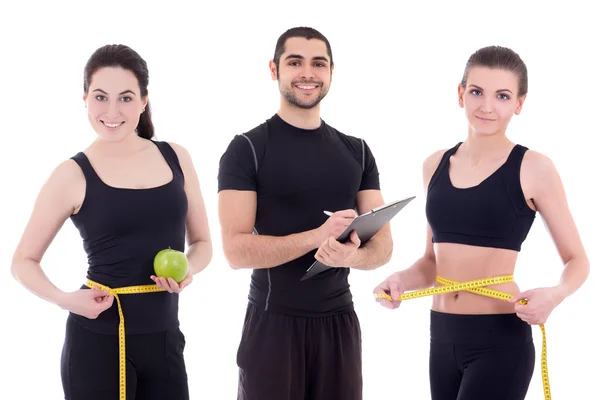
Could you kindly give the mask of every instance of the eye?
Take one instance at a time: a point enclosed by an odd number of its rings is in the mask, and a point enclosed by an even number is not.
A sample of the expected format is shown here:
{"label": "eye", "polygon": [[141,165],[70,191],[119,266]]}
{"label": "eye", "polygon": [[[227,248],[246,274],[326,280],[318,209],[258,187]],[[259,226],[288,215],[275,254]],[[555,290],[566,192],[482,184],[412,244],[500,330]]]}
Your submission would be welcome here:
{"label": "eye", "polygon": [[96,100],[101,101],[105,101],[106,99],[106,97],[102,95],[98,95],[94,98],[96,98]]}
{"label": "eye", "polygon": [[508,100],[511,98],[508,95],[504,94],[502,94],[502,93],[497,96],[502,100]]}
{"label": "eye", "polygon": [[481,95],[481,91],[480,91],[477,89],[472,89],[470,93],[477,96]]}
{"label": "eye", "polygon": [[323,63],[316,63],[315,65],[318,67],[325,67],[325,64]]}
{"label": "eye", "polygon": [[298,66],[301,64],[297,61],[293,61],[288,64],[291,66]]}
{"label": "eye", "polygon": [[125,102],[129,102],[133,99],[132,98],[128,96],[125,96],[121,98],[121,101]]}

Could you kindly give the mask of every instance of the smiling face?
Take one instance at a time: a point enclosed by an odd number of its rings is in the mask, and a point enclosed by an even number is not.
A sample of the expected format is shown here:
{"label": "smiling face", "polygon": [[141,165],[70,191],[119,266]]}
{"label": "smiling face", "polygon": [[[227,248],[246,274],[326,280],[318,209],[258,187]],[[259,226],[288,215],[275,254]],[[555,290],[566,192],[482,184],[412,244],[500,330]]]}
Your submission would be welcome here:
{"label": "smiling face", "polygon": [[88,119],[94,130],[102,139],[109,141],[120,141],[135,133],[142,112],[147,103],[147,98],[142,98],[137,78],[131,71],[118,67],[105,67],[97,70],[92,76],[88,91],[84,95],[84,99],[88,112]]}
{"label": "smiling face", "polygon": [[492,135],[505,132],[512,116],[520,114],[526,95],[519,96],[518,77],[512,72],[504,69],[480,67],[473,67],[468,74],[465,86],[459,85],[459,105],[464,108],[471,131],[479,135]]}
{"label": "smiling face", "polygon": [[331,82],[332,66],[325,42],[318,39],[307,39],[300,37],[291,37],[285,43],[285,51],[280,57],[278,67],[272,60],[270,64],[272,78],[278,80],[280,93],[289,105],[304,109],[310,109],[318,105],[328,92]]}

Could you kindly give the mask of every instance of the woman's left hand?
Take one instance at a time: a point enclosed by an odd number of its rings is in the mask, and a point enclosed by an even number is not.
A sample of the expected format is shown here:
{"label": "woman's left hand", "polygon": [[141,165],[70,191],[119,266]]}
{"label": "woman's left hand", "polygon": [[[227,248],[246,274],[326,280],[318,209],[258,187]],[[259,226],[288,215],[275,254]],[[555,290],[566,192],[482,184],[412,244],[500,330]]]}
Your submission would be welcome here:
{"label": "woman's left hand", "polygon": [[176,281],[171,278],[158,277],[154,275],[151,276],[151,279],[155,282],[158,287],[163,289],[170,293],[179,293],[193,281],[193,275],[190,268],[187,274],[183,281],[178,284]]}
{"label": "woman's left hand", "polygon": [[[545,323],[553,310],[562,302],[558,287],[547,287],[528,290],[515,295],[508,301],[514,304],[516,314],[521,319],[531,325],[540,325]],[[519,300],[526,300],[527,304],[521,304]]]}

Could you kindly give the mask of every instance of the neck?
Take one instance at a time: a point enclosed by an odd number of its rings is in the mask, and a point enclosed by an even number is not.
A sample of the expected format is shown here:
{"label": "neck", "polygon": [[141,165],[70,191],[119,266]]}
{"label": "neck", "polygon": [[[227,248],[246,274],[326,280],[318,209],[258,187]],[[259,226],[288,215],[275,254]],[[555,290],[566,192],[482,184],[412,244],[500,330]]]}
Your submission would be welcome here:
{"label": "neck", "polygon": [[147,141],[139,137],[136,132],[132,132],[119,141],[111,141],[105,140],[99,137],[89,147],[101,152],[106,156],[113,157],[117,157],[126,156],[136,152],[144,148]]}
{"label": "neck", "polygon": [[310,109],[304,109],[290,104],[283,96],[281,99],[280,107],[277,113],[283,120],[291,125],[301,129],[316,129],[321,126],[320,109],[320,104],[318,104],[314,107]]}
{"label": "neck", "polygon": [[501,132],[491,135],[481,135],[469,128],[468,136],[461,147],[469,159],[475,162],[483,160],[488,160],[506,157],[506,149],[513,146],[512,142]]}

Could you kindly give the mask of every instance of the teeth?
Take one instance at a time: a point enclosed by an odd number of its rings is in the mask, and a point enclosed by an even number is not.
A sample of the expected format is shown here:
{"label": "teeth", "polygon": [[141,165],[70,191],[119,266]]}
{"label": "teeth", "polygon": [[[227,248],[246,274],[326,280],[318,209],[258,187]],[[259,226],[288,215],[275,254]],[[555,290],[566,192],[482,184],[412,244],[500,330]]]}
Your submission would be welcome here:
{"label": "teeth", "polygon": [[302,89],[305,90],[309,90],[314,89],[317,87],[315,86],[302,86],[298,85],[297,87]]}
{"label": "teeth", "polygon": [[104,122],[104,123],[107,127],[114,128],[115,128],[121,125],[122,123],[123,122],[119,123],[116,123],[112,124]]}

